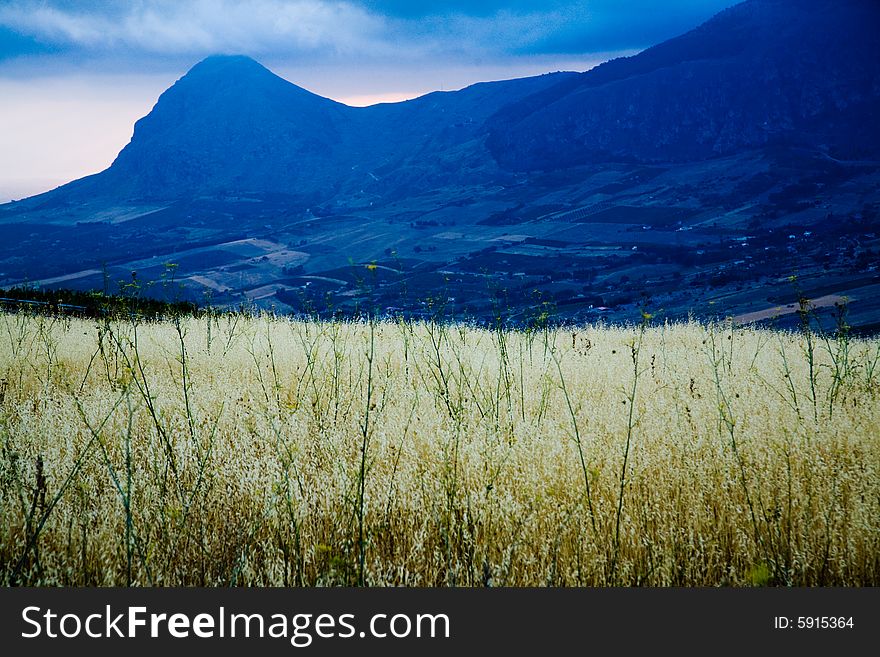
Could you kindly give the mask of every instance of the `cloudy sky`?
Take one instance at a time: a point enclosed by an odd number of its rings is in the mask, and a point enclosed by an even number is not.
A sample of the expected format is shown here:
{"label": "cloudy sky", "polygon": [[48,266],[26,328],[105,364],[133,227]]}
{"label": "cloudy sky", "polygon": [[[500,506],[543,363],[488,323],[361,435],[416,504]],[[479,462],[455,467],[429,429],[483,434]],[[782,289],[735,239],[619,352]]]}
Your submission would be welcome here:
{"label": "cloudy sky", "polygon": [[317,93],[354,105],[411,98],[437,89],[456,89],[480,81],[524,76],[559,70],[585,70],[609,58],[632,53],[694,27],[736,0],[426,0],[0,0],[0,202],[29,195],[106,168],[131,136],[133,122],[148,112],[160,93],[203,57],[216,53],[243,53],[254,57],[286,79]]}

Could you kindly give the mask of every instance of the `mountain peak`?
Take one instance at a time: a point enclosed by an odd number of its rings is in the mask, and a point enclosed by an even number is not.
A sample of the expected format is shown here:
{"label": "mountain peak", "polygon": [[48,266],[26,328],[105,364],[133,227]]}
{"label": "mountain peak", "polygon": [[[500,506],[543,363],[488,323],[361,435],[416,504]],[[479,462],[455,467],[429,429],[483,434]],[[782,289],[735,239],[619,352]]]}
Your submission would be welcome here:
{"label": "mountain peak", "polygon": [[335,112],[343,106],[299,87],[278,76],[250,57],[239,55],[215,55],[202,60],[162,94],[150,113],[136,123],[132,140],[120,153],[108,173],[122,180],[121,185],[137,196],[167,195],[173,190],[214,189],[239,185],[258,188],[263,180],[273,181],[275,187],[289,188],[301,176],[293,158],[304,152],[327,152],[339,139]]}
{"label": "mountain peak", "polygon": [[239,88],[245,85],[251,92],[257,88],[273,88],[284,87],[305,91],[280,77],[252,58],[244,55],[212,55],[195,64],[175,85],[190,91],[194,89],[201,93],[213,93],[217,90],[232,87]]}
{"label": "mountain peak", "polygon": [[249,56],[236,54],[236,55],[217,54],[206,57],[191,68],[184,77],[221,76],[234,76],[275,75],[261,64]]}

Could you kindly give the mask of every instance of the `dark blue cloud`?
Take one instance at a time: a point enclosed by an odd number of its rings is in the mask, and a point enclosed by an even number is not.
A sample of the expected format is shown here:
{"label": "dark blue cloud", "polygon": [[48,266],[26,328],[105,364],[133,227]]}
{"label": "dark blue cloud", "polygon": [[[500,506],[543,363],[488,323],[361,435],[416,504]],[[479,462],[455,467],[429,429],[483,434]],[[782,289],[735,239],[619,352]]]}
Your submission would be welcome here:
{"label": "dark blue cloud", "polygon": [[662,3],[649,0],[631,0],[626,3],[612,0],[594,0],[590,2],[582,2],[583,10],[579,20],[573,20],[543,39],[537,41],[524,51],[531,53],[572,54],[590,52],[641,49],[679,35],[709,19],[718,12],[737,3],[732,0],[668,0]]}
{"label": "dark blue cloud", "polygon": [[729,0],[579,0],[422,0],[312,0],[305,4],[300,0],[209,0],[191,3],[157,0],[124,3],[89,0],[7,0],[0,5],[0,61],[50,53],[69,62],[104,59],[106,66],[139,68],[159,60],[189,59],[217,52],[244,52],[260,58],[311,57],[340,54],[346,57],[383,57],[392,61],[416,57],[496,57],[557,54],[578,55],[640,49],[689,30],[733,2]]}
{"label": "dark blue cloud", "polygon": [[358,4],[383,15],[408,19],[442,15],[457,14],[479,17],[490,16],[501,11],[507,11],[519,13],[542,13],[566,6],[589,4],[585,2],[571,2],[571,0],[455,0],[426,0],[422,1],[404,0],[355,0]]}

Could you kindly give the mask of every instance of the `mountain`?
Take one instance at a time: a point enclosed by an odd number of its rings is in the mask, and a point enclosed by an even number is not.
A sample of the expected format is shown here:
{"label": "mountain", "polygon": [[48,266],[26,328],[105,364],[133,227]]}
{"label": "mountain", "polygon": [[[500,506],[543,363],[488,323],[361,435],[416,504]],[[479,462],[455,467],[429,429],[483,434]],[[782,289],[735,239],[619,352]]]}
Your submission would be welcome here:
{"label": "mountain", "polygon": [[148,293],[230,306],[244,304],[290,312],[357,313],[367,307],[419,316],[450,316],[529,323],[549,313],[570,321],[637,320],[646,304],[672,318],[718,315],[749,321],[797,321],[797,302],[812,297],[825,314],[848,303],[848,322],[865,330],[880,330],[880,80],[880,3],[867,0],[746,0],[682,36],[587,71],[477,84],[457,92],[438,92],[405,102],[353,108],[316,95],[280,78],[247,56],[213,56],[199,63],[163,94],[108,170],[23,201],[0,206],[0,287],[27,284],[81,289],[131,289],[132,273]]}
{"label": "mountain", "polygon": [[[364,186],[389,188],[375,184],[390,174],[396,182],[395,190],[404,183],[442,184],[461,167],[442,161],[447,152],[475,139],[486,118],[505,104],[541,90],[572,74],[556,74],[473,86],[458,92],[430,94],[410,102],[355,108],[318,96],[281,78],[247,56],[212,56],[197,64],[161,96],[150,113],[136,123],[132,139],[106,171],[43,196],[53,202],[69,194],[76,199],[97,199],[163,201],[206,195],[253,193],[280,193],[315,202],[344,191],[358,190]],[[477,147],[481,165],[493,162]]]}
{"label": "mountain", "polygon": [[327,165],[341,156],[337,153],[347,118],[345,106],[307,91],[280,78],[250,58],[239,56],[224,57],[216,56],[200,62],[161,96],[150,114],[136,123],[132,140],[121,152],[111,167],[106,183],[135,196],[171,198],[202,191],[232,189],[265,190],[322,183],[327,175]]}
{"label": "mountain", "polygon": [[869,0],[750,0],[725,10],[689,33],[653,47],[633,57],[615,60],[502,109],[489,123],[491,153],[510,169],[552,168],[608,160],[652,162],[690,161],[726,155],[747,149],[780,144],[820,147],[845,160],[876,154],[880,149],[880,126],[875,119],[880,108],[880,3]]}
{"label": "mountain", "polygon": [[880,125],[874,119],[880,106],[880,3],[864,0],[749,0],[724,11],[692,31],[627,58],[615,59],[583,74],[559,74],[477,85],[454,93],[434,93],[412,101],[361,108],[348,107],[295,86],[244,56],[213,56],[199,63],[162,95],[149,115],[137,122],[132,139],[107,171],[53,193],[51,198],[169,200],[208,194],[268,192],[290,194],[309,204],[364,190],[384,198],[405,195],[464,180],[483,183],[498,180],[503,170],[522,171],[563,168],[593,162],[688,162],[779,144],[820,148],[841,159],[868,157],[880,151]]}

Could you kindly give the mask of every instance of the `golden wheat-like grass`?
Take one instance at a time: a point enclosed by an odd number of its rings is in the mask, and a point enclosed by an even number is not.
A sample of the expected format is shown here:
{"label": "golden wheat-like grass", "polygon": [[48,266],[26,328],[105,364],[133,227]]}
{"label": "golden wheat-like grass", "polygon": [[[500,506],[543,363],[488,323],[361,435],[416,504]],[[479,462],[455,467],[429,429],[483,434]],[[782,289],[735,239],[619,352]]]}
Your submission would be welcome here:
{"label": "golden wheat-like grass", "polygon": [[0,572],[6,585],[394,585],[421,586],[644,585],[878,585],[880,576],[880,342],[695,323],[647,327],[493,331],[462,325],[401,322],[327,322],[233,315],[152,323],[66,319],[0,314]]}

